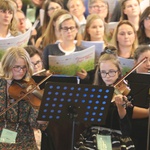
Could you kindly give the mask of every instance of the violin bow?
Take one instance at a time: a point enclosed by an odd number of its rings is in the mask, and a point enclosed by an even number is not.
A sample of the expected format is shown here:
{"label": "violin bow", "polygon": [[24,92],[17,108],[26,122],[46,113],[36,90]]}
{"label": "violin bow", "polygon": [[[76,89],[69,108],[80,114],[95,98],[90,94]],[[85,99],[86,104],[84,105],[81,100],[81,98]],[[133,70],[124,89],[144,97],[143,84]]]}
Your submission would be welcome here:
{"label": "violin bow", "polygon": [[4,114],[4,113],[10,109],[15,105],[29,94],[31,93],[39,86],[45,81],[53,75],[54,74],[50,74],[50,75],[46,77],[34,87],[22,96],[18,99],[12,104],[8,107],[6,108],[1,112],[0,111],[0,116]]}

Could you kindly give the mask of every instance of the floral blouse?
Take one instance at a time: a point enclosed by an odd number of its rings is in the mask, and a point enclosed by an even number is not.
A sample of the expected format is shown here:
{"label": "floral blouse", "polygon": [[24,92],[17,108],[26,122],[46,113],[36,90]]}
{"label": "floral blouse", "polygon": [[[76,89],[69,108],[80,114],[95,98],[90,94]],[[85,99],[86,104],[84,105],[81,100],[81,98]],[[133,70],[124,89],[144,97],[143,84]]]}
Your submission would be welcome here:
{"label": "floral blouse", "polygon": [[[12,144],[11,144],[0,142],[0,150],[37,150],[37,148],[33,131],[33,128],[45,129],[47,125],[46,124],[42,125],[38,124],[36,120],[36,119],[38,115],[38,110],[33,108],[27,101],[23,100],[20,101],[15,105],[2,115],[0,117],[0,136],[1,134],[3,129],[6,124],[6,129],[17,132],[16,143]],[[9,98],[7,95],[7,81],[4,79],[0,79],[0,112],[1,112],[6,108],[10,106],[14,101],[14,100]],[[18,122],[19,124],[19,126],[17,130],[16,129]]]}

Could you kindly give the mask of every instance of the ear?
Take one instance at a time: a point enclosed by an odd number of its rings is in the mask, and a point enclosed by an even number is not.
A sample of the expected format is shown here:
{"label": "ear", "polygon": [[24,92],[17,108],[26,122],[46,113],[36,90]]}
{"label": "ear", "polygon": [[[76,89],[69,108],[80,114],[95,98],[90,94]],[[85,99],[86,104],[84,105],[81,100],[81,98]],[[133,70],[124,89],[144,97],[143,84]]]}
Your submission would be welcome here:
{"label": "ear", "polygon": [[127,12],[125,8],[123,11],[123,13],[127,15]]}
{"label": "ear", "polygon": [[86,9],[84,5],[83,8],[83,13],[85,13]]}
{"label": "ear", "polygon": [[88,10],[89,14],[93,13],[92,12],[92,8],[89,7]]}
{"label": "ear", "polygon": [[86,32],[89,34],[89,29],[88,27]]}

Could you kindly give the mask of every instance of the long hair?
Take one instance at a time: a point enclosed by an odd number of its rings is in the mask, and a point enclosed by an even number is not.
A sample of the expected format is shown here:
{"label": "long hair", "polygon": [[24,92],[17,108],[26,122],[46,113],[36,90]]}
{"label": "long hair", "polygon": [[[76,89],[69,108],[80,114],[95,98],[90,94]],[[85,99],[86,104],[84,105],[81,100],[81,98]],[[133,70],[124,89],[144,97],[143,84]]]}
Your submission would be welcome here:
{"label": "long hair", "polygon": [[25,62],[26,63],[27,71],[24,78],[25,80],[29,80],[31,78],[33,71],[33,70],[29,54],[27,52],[24,48],[18,47],[11,47],[7,49],[2,58],[1,63],[1,77],[5,78],[6,79],[13,79],[12,69],[14,65],[18,58],[22,58]]}
{"label": "long hair", "polygon": [[[124,13],[125,5],[127,1],[130,1],[128,0],[123,0],[121,4],[121,20],[128,20],[128,16],[125,14]],[[136,1],[139,3],[139,6],[140,4],[139,0]]]}
{"label": "long hair", "polygon": [[58,10],[56,10],[52,15],[49,23],[45,32],[42,36],[43,42],[43,48],[49,44],[54,44],[57,40],[57,38],[55,32],[55,28],[54,24],[61,15],[65,14],[69,14],[70,13],[66,10],[62,9]]}
{"label": "long hair", "polygon": [[147,44],[146,41],[146,36],[144,24],[144,20],[150,15],[150,6],[146,8],[143,12],[140,17],[139,26],[138,33],[137,31],[138,35],[139,44]]}
{"label": "long hair", "polygon": [[106,43],[105,30],[105,26],[104,22],[98,14],[90,14],[87,18],[87,22],[85,26],[85,29],[83,33],[83,40],[87,41],[91,41],[91,39],[90,35],[87,31],[89,27],[90,27],[94,20],[95,22],[96,19],[100,19],[103,23],[104,29],[104,35],[103,39]]}
{"label": "long hair", "polygon": [[18,35],[17,21],[15,13],[16,13],[17,6],[16,8],[14,1],[10,0],[1,0],[0,5],[0,9],[4,11],[9,10],[12,14],[12,19],[8,27],[9,31],[10,31],[11,35],[16,36]]}
{"label": "long hair", "polygon": [[50,16],[49,18],[47,11],[48,11],[48,8],[51,2],[52,2],[56,3],[60,5],[62,9],[64,8],[63,3],[61,0],[49,0],[45,1],[45,2],[43,6],[44,12],[45,10],[43,23],[42,30],[42,35],[45,31],[45,30],[47,27],[50,20]]}
{"label": "long hair", "polygon": [[137,33],[134,26],[127,20],[124,20],[120,21],[115,29],[115,30],[113,34],[112,42],[115,47],[117,48],[119,54],[119,44],[117,38],[118,31],[120,26],[124,24],[131,26],[132,30],[133,29],[135,36],[135,41],[133,43],[131,52],[131,56],[133,56],[134,52],[138,45],[138,42]]}

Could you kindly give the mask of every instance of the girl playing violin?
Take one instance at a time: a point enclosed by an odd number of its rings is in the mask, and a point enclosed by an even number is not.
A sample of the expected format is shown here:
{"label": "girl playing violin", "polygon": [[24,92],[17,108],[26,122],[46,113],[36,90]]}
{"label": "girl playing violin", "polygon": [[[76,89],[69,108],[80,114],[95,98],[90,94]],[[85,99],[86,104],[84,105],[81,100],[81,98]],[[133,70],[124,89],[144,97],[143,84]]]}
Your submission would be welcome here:
{"label": "girl playing violin", "polygon": [[[0,116],[0,149],[18,150],[21,149],[31,149],[36,150],[37,148],[34,136],[33,129],[34,128],[38,128],[45,129],[47,122],[37,121],[36,120],[38,113],[38,109],[33,108],[29,103],[29,102],[24,100],[20,100],[19,102],[7,111]],[[28,54],[25,49],[24,49],[20,47],[10,47],[5,53],[2,58],[1,63],[1,67],[0,90],[0,112],[4,111],[7,108],[12,105],[15,101],[10,95],[9,89],[11,86],[13,82],[11,81],[19,81],[21,80],[28,81],[31,79],[32,73],[32,66],[29,55]],[[17,90],[13,90],[12,93],[17,92]],[[21,93],[16,93],[16,97],[17,96]]]}
{"label": "girl playing violin", "polygon": [[[137,94],[133,95],[135,100],[135,102],[133,99],[134,108],[133,113],[132,128],[133,126],[131,137],[132,138],[135,145],[136,150],[144,150],[148,149],[147,144],[149,144],[148,138],[147,138],[149,133],[148,130],[148,117],[150,117],[149,114],[149,95],[146,100],[143,97],[143,96],[140,96],[142,92],[142,90],[138,92],[139,94],[139,95]],[[134,57],[135,65],[140,62],[143,60],[141,59],[147,58],[147,60],[143,63],[136,69],[136,73],[139,74],[145,74],[149,73],[150,67],[150,49],[149,45],[141,45],[135,50],[134,55]],[[142,102],[145,104],[138,104],[139,107],[135,106],[137,105],[136,100],[144,101]],[[149,93],[148,89],[147,91],[147,95]],[[147,84],[149,84],[149,81],[147,81]],[[142,100],[141,97],[143,98]]]}
{"label": "girl playing violin", "polygon": [[[130,114],[127,113],[127,108],[124,107],[125,101],[127,101],[127,97],[121,94],[117,95],[114,95],[113,100],[115,103],[111,103],[109,108],[104,127],[94,126],[90,127],[90,129],[94,130],[94,129],[98,129],[98,130],[97,134],[111,135],[112,139],[112,148],[119,148],[121,149],[122,144],[126,146],[125,148],[130,150],[135,148],[130,137],[131,128],[130,121]],[[113,86],[121,77],[122,76],[121,67],[119,60],[117,59],[117,55],[109,49],[107,49],[104,53],[103,51],[99,59],[98,65],[95,74],[94,83],[92,84],[97,85]],[[86,134],[81,135],[88,140],[91,138],[89,137],[87,137],[86,138]],[[87,146],[86,144],[87,141],[83,142],[85,145],[83,146]],[[89,136],[89,134],[88,132],[93,132],[90,130],[86,133],[88,133],[87,135]],[[119,142],[121,144],[117,145],[113,143],[117,143]],[[81,148],[80,146],[79,150]],[[116,140],[115,138],[116,136]],[[126,139],[126,143],[125,141]]]}

